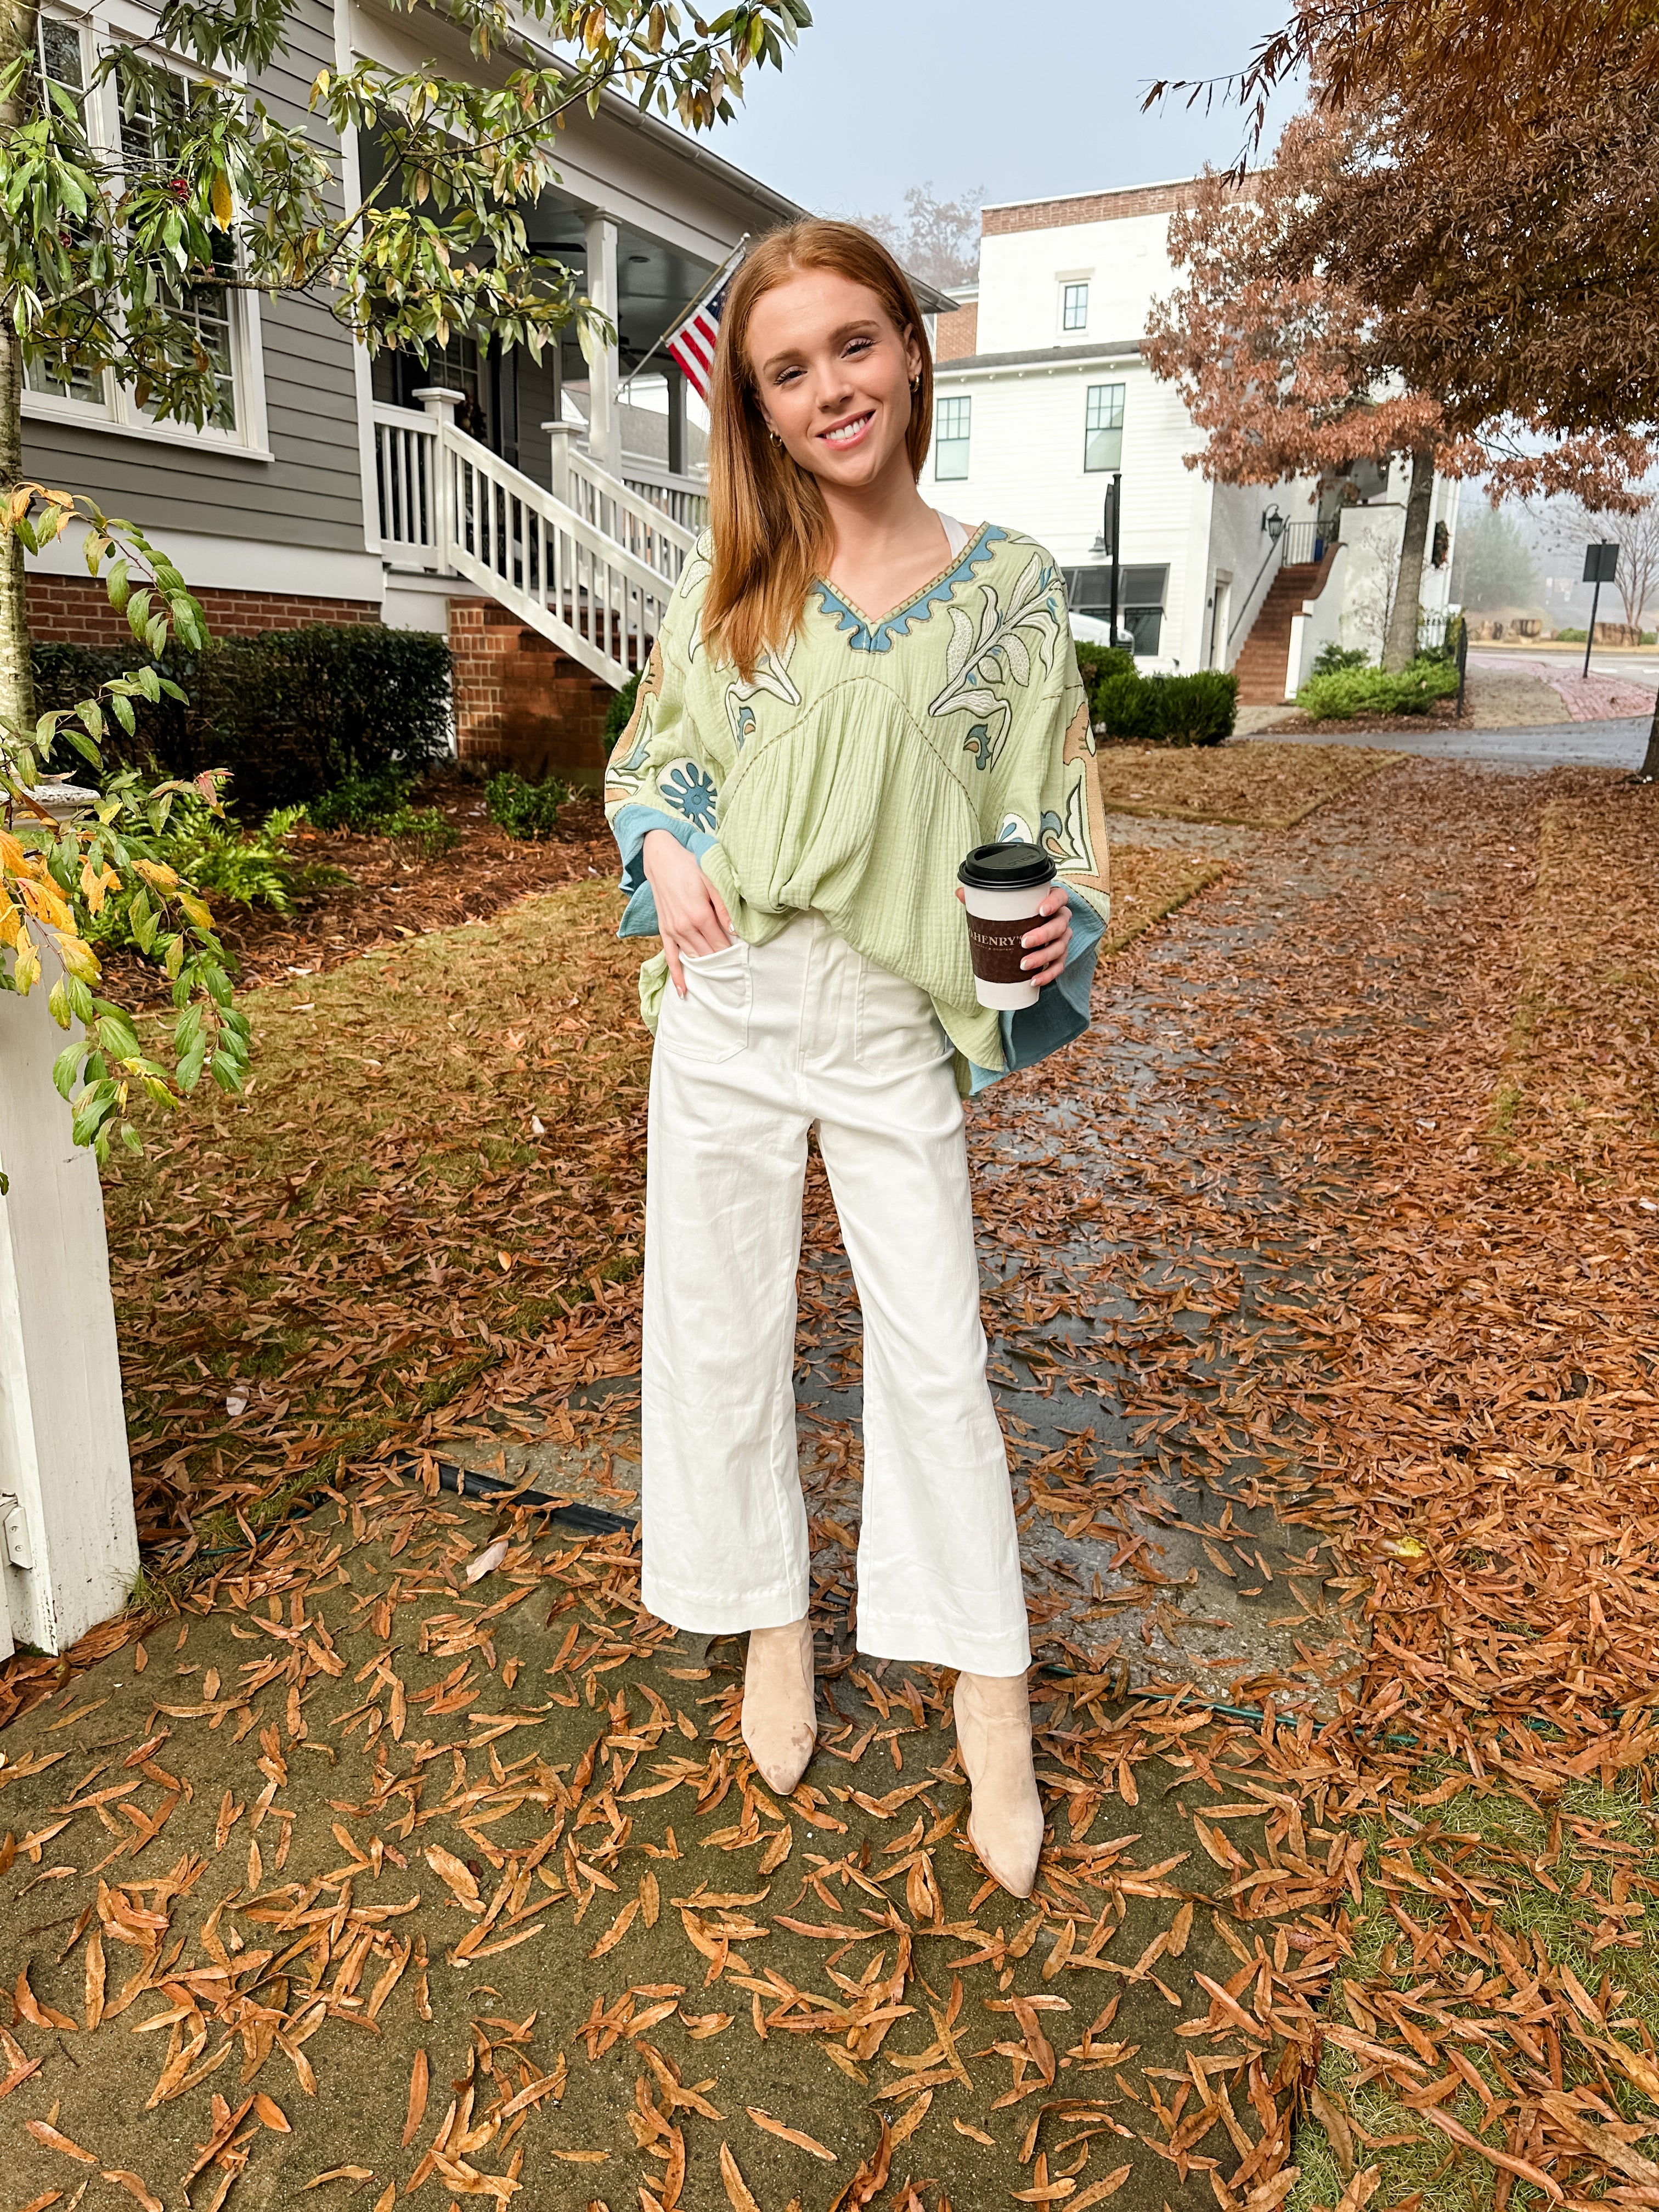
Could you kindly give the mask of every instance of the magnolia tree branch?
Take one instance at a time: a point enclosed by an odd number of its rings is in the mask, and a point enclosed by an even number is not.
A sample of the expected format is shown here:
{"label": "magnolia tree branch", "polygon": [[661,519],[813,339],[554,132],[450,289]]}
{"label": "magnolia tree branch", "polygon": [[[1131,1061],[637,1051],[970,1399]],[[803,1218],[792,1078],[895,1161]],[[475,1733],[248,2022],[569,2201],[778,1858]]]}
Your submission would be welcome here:
{"label": "magnolia tree branch", "polygon": [[[64,971],[50,989],[51,1012],[71,1036],[53,1071],[58,1087],[74,1109],[74,1138],[106,1158],[112,1133],[136,1151],[141,1142],[128,1114],[136,1094],[172,1109],[210,1072],[224,1091],[240,1091],[248,1060],[249,1023],[234,1004],[230,969],[208,907],[161,854],[170,821],[185,805],[223,817],[216,772],[189,783],[173,780],[150,786],[132,769],[105,775],[102,746],[109,719],[133,736],[136,700],[185,696],[155,665],[172,643],[198,652],[209,642],[201,610],[176,568],[134,526],[106,518],[89,502],[35,484],[18,485],[0,519],[8,551],[40,551],[74,522],[84,523],[87,568],[104,580],[112,605],[125,616],[143,664],[72,708],[0,726],[0,987],[27,994],[41,981],[47,949]],[[169,980],[175,1012],[169,1066],[143,1047],[130,1014],[97,993],[101,967],[86,927],[106,912],[121,917],[131,939]],[[83,815],[59,823],[37,795],[59,743],[66,742],[104,778],[101,793]]]}

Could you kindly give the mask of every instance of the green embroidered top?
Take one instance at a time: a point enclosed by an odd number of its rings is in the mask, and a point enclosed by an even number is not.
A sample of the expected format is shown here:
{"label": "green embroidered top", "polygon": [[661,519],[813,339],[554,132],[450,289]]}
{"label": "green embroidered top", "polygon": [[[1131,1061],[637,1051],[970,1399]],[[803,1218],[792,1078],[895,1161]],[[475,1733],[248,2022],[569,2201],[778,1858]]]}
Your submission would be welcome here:
{"label": "green embroidered top", "polygon": [[[656,933],[656,918],[641,858],[648,830],[667,829],[697,855],[744,940],[763,944],[797,912],[815,908],[858,951],[926,990],[958,1055],[958,1082],[966,1091],[1068,1041],[1085,1027],[1096,949],[1109,910],[1107,846],[1087,705],[1071,640],[1062,580],[1049,554],[1027,537],[986,523],[970,535],[945,523],[953,556],[944,573],[884,618],[872,622],[825,581],[816,581],[793,638],[758,663],[751,683],[712,658],[699,632],[709,563],[706,533],[680,577],[607,775],[605,803],[624,860],[623,888],[634,890],[623,933]],[[975,845],[1009,838],[1041,842],[1072,896],[1072,964],[1032,1008],[1001,1017],[976,1001],[956,870]],[[641,1011],[653,1031],[667,972],[660,953],[641,969]]]}

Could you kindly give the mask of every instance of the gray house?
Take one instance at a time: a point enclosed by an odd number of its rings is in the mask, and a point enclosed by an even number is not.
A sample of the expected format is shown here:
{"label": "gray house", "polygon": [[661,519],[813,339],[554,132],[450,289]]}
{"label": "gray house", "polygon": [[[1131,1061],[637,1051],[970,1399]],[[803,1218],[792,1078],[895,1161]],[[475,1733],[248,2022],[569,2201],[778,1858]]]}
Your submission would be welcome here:
{"label": "gray house", "polygon": [[[463,751],[592,777],[605,705],[632,669],[703,518],[703,485],[681,377],[658,347],[741,239],[794,219],[803,210],[622,98],[606,97],[592,118],[578,110],[562,135],[559,182],[532,211],[531,238],[565,259],[617,326],[617,343],[590,368],[573,339],[535,364],[523,352],[457,338],[441,361],[368,356],[318,302],[234,295],[222,314],[204,315],[203,338],[220,367],[218,417],[203,431],[153,421],[112,376],[56,386],[35,376],[24,397],[25,470],[139,522],[176,559],[220,635],[324,622],[379,622],[446,634],[456,653],[456,736]],[[314,74],[366,56],[404,70],[434,62],[457,76],[482,70],[459,29],[434,12],[397,15],[374,0],[302,0],[309,38],[254,88],[286,118],[303,118]],[[113,149],[143,121],[123,118],[113,82],[91,88],[98,52],[153,33],[153,17],[133,0],[94,0],[88,10],[46,3],[41,15],[42,66],[82,103],[91,131]],[[126,639],[73,540],[30,562],[29,617],[37,640],[94,644]],[[620,387],[648,356],[652,404],[629,404]],[[361,149],[328,138],[355,196]]]}

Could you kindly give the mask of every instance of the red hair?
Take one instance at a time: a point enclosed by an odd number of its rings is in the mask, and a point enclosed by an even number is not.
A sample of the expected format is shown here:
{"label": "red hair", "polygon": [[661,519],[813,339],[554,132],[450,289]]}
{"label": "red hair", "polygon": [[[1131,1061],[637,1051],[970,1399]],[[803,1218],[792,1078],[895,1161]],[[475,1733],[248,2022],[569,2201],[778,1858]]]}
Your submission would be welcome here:
{"label": "red hair", "polygon": [[732,279],[722,318],[711,384],[710,508],[714,560],[702,607],[702,631],[708,646],[750,681],[761,653],[781,645],[799,625],[812,578],[823,568],[830,551],[828,515],[817,480],[771,436],[761,410],[746,341],[754,307],[763,295],[802,270],[830,270],[873,292],[896,331],[913,339],[921,358],[905,440],[913,475],[919,477],[931,441],[933,368],[918,301],[904,272],[882,242],[851,223],[808,218],[763,237]]}

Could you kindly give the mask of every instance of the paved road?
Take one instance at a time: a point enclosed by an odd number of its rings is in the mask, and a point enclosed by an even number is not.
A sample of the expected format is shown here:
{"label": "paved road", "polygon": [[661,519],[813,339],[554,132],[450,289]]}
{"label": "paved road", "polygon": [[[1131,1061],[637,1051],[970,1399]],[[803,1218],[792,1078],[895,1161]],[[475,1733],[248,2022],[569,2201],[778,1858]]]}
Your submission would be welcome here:
{"label": "paved road", "polygon": [[1504,729],[1352,734],[1273,732],[1273,741],[1374,745],[1436,757],[1483,762],[1510,768],[1536,771],[1563,765],[1590,765],[1635,770],[1644,759],[1650,725],[1648,717],[1636,717],[1590,722],[1565,722]]}
{"label": "paved road", "polygon": [[[1509,648],[1501,643],[1471,643],[1470,659],[1482,665],[1501,666],[1544,676],[1547,667],[1581,675],[1583,668],[1583,644],[1559,648]],[[1605,650],[1598,647],[1591,656],[1590,674],[1642,684],[1659,684],[1659,649],[1637,653],[1627,649]]]}

